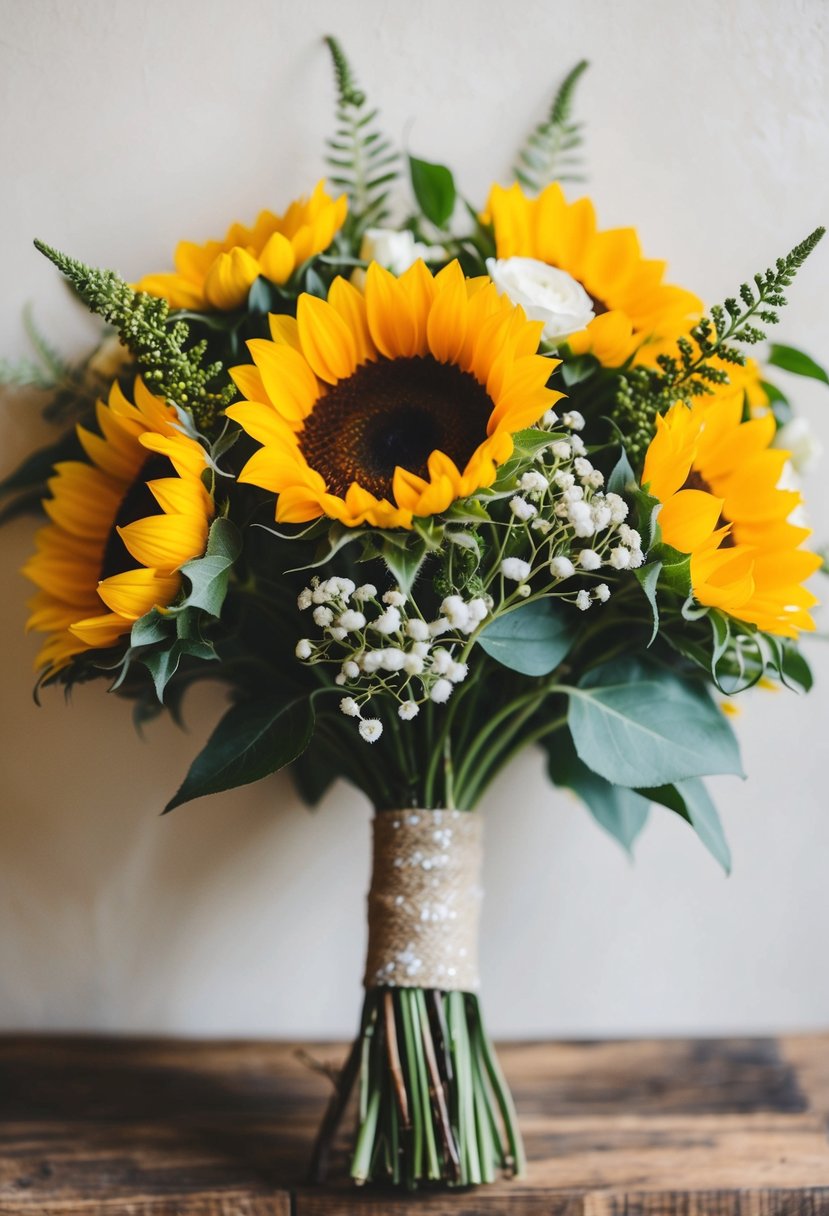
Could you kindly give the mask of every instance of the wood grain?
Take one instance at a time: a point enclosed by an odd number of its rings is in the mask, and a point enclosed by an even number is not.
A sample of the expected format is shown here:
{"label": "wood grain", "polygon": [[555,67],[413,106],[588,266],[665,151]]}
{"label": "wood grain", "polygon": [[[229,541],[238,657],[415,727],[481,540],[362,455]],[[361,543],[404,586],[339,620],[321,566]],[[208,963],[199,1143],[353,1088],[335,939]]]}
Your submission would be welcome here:
{"label": "wood grain", "polygon": [[472,1216],[776,1216],[829,1216],[829,1035],[770,1039],[686,1040],[507,1045],[499,1052],[516,1097],[530,1161],[528,1178],[461,1192],[409,1195],[350,1187],[345,1175],[345,1144],[336,1146],[334,1166],[341,1180],[322,1190],[303,1181],[313,1135],[330,1090],[326,1076],[308,1065],[308,1053],[322,1063],[338,1065],[346,1049],[340,1044],[221,1042],[0,1036],[0,1216],[346,1216],[401,1216],[412,1212]]}

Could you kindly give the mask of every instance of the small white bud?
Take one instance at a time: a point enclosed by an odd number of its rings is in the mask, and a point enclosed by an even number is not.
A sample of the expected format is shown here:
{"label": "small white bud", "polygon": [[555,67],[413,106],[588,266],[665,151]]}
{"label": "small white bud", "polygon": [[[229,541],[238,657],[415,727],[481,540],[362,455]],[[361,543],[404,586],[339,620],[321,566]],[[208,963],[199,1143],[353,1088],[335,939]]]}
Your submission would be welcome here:
{"label": "small white bud", "polygon": [[424,668],[424,660],[422,656],[409,652],[405,657],[403,665],[403,670],[409,675],[415,676],[421,674]]}
{"label": "small white bud", "polygon": [[334,681],[336,685],[341,686],[345,685],[347,683],[345,674],[341,672],[334,677]]}
{"label": "small white bud", "polygon": [[555,441],[551,446],[551,451],[554,457],[559,460],[569,460],[571,456],[572,452],[570,443],[564,440]]}
{"label": "small white bud", "polygon": [[460,683],[465,679],[468,673],[468,665],[463,662],[453,661],[450,666],[446,674],[449,680],[453,683]]}
{"label": "small white bud", "polygon": [[602,583],[593,588],[593,595],[596,600],[603,603],[607,601],[610,597],[610,590],[607,584]]}
{"label": "small white bud", "polygon": [[413,719],[419,712],[419,707],[417,703],[409,700],[401,703],[398,709],[398,716],[405,721]]}
{"label": "small white bud", "polygon": [[584,479],[585,484],[595,490],[600,489],[604,483],[604,476],[599,470],[593,469]]}
{"label": "small white bud", "polygon": [[546,477],[538,471],[534,470],[530,470],[522,475],[519,484],[521,490],[527,493],[545,493],[548,488],[548,483]]}
{"label": "small white bud", "polygon": [[363,613],[357,610],[351,609],[347,609],[338,617],[338,625],[347,631],[358,631],[363,629],[366,624],[366,619]]}
{"label": "small white bud", "polygon": [[357,663],[352,660],[348,660],[343,665],[342,670],[344,675],[351,680],[359,678],[360,674],[360,669]]}
{"label": "small white bud", "polygon": [[518,582],[522,582],[528,578],[531,572],[531,566],[527,561],[514,557],[509,557],[502,560],[500,567],[500,571],[503,577],[510,580]]}
{"label": "small white bud", "polygon": [[429,627],[427,623],[418,618],[412,618],[407,623],[405,631],[408,637],[419,642],[426,641],[429,636]]}
{"label": "small white bud", "polygon": [[332,624],[334,619],[333,611],[329,607],[319,606],[313,610],[313,618],[315,623],[321,627],[326,627]]}
{"label": "small white bud", "polygon": [[428,627],[430,637],[437,637],[447,632],[451,629],[451,625],[448,619],[444,617],[439,617],[434,621],[429,623]]}
{"label": "small white bud", "polygon": [[620,524],[625,520],[628,514],[628,508],[627,504],[623,498],[617,494],[611,492],[606,495],[605,499],[605,503],[611,512],[611,521],[615,524]]}
{"label": "small white bud", "polygon": [[509,503],[510,509],[515,517],[520,521],[525,522],[533,518],[537,513],[537,508],[520,496],[514,496]]}
{"label": "small white bud", "polygon": [[423,660],[430,654],[430,644],[425,641],[418,641],[413,644],[410,649],[410,654],[415,656]]}
{"label": "small white bud", "polygon": [[467,608],[470,618],[477,624],[484,620],[489,613],[489,607],[486,602],[482,597],[475,597],[467,602]]}
{"label": "small white bud", "polygon": [[571,577],[575,572],[575,568],[571,560],[565,556],[560,555],[552,558],[550,562],[550,568],[552,575],[558,579],[565,579]]}
{"label": "small white bud", "polygon": [[452,627],[464,631],[469,621],[469,616],[467,605],[459,595],[450,595],[444,599],[440,606],[440,611],[448,620]]}
{"label": "small white bud", "polygon": [[311,588],[305,587],[299,594],[297,598],[297,607],[302,611],[310,607],[313,601]]}
{"label": "small white bud", "polygon": [[578,476],[582,477],[586,477],[594,470],[591,462],[584,457],[580,456],[574,460],[574,467]]}
{"label": "small white bud", "polygon": [[569,441],[574,455],[579,456],[583,456],[586,452],[586,447],[581,437],[576,434],[571,434]]}
{"label": "small white bud", "polygon": [[309,639],[302,639],[297,642],[295,649],[295,656],[301,660],[307,660],[313,655],[313,647]]}
{"label": "small white bud", "polygon": [[641,547],[641,536],[639,532],[626,524],[622,524],[618,530],[619,540],[625,545],[633,549],[637,549]]}
{"label": "small white bud", "polygon": [[359,728],[359,733],[363,740],[369,743],[374,743],[380,738],[383,732],[383,723],[378,719],[365,719],[360,721]]}
{"label": "small white bud", "polygon": [[585,611],[591,607],[591,598],[588,592],[584,589],[579,591],[575,601],[577,606],[581,611]]}
{"label": "small white bud", "polygon": [[593,571],[601,567],[602,561],[598,553],[592,549],[586,548],[579,553],[579,564],[584,570]]}
{"label": "small white bud", "polygon": [[565,491],[571,489],[575,484],[575,479],[572,473],[559,469],[553,475],[553,481],[560,490]]}
{"label": "small white bud", "polygon": [[556,424],[558,420],[558,415],[551,409],[545,412],[540,420],[541,426],[548,429],[552,429]]}
{"label": "small white bud", "polygon": [[530,585],[522,582],[516,589],[516,593],[522,598],[526,599],[531,595],[532,589]]}
{"label": "small white bud", "polygon": [[445,675],[449,670],[453,661],[450,652],[443,648],[436,648],[432,656],[432,670],[439,675]]}
{"label": "small white bud", "polygon": [[536,531],[543,536],[547,536],[552,529],[552,523],[548,520],[539,517],[533,520],[530,526],[535,531]]}
{"label": "small white bud", "polygon": [[399,610],[396,606],[390,606],[377,618],[371,624],[372,628],[377,632],[383,635],[389,635],[398,631],[401,623],[401,618]]}
{"label": "small white bud", "polygon": [[631,557],[630,550],[621,546],[618,546],[610,551],[610,564],[617,570],[622,570],[630,567]]}
{"label": "small white bud", "polygon": [[343,642],[347,636],[347,631],[341,627],[337,626],[333,626],[329,628],[328,632],[331,638],[337,642]]}
{"label": "small white bud", "polygon": [[450,681],[444,677],[436,681],[429,693],[431,701],[438,704],[444,703],[448,700],[452,693],[453,687]]}
{"label": "small white bud", "polygon": [[352,717],[360,717],[360,707],[354,698],[350,697],[345,697],[340,700],[339,707],[341,711],[345,716]]}
{"label": "small white bud", "polygon": [[638,568],[644,563],[644,555],[642,549],[636,548],[631,550],[630,555],[629,568]]}
{"label": "small white bud", "polygon": [[397,588],[384,593],[382,600],[385,604],[399,608],[403,607],[406,603],[406,597]]}
{"label": "small white bud", "polygon": [[562,422],[565,427],[574,431],[579,431],[583,429],[585,425],[585,420],[582,414],[577,411],[573,410],[564,413],[562,416]]}
{"label": "small white bud", "polygon": [[363,602],[369,599],[375,598],[377,594],[377,589],[373,584],[367,583],[356,588],[354,592],[354,599],[360,602]]}
{"label": "small white bud", "polygon": [[402,670],[406,660],[406,655],[401,649],[394,647],[390,647],[382,649],[382,668],[387,671],[394,672]]}

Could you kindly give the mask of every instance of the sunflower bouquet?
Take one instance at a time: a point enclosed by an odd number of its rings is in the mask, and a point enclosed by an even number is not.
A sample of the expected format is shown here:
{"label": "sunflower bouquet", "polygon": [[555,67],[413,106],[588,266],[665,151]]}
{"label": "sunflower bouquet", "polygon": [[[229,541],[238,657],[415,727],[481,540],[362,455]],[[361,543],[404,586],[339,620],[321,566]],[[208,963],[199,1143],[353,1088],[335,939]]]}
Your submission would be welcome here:
{"label": "sunflower bouquet", "polygon": [[[600,229],[591,200],[563,192],[581,134],[571,115],[579,63],[520,153],[512,184],[467,203],[447,167],[409,156],[410,201],[393,193],[402,165],[336,41],[329,38],[337,89],[337,131],[329,146],[330,180],[280,214],[264,210],[251,227],[234,223],[223,240],[179,244],[171,273],[149,273],[134,285],[35,242],[108,328],[91,357],[69,366],[32,330],[40,361],[5,366],[6,377],[47,386],[59,437],[3,482],[9,511],[40,503],[48,518],[24,572],[37,588],[28,625],[46,636],[37,659],[38,688],[100,678],[132,703],[138,724],[165,709],[178,716],[186,689],[202,678],[223,681],[232,703],[166,808],[265,777],[286,765],[311,805],[340,777],[361,789],[376,809],[364,1003],[358,1035],[339,1076],[314,1150],[313,1176],[323,1179],[344,1111],[357,1094],[349,1173],[357,1183],[470,1185],[525,1169],[513,1104],[487,1034],[478,997],[477,923],[480,904],[481,818],[472,813],[495,776],[525,747],[542,746],[552,782],[575,792],[603,827],[629,849],[654,804],[681,816],[727,869],[729,847],[701,777],[741,771],[728,711],[734,695],[762,682],[809,689],[810,671],[797,643],[817,599],[804,584],[822,563],[810,548],[788,446],[792,407],[744,348],[763,342],[795,274],[823,234],[821,228],[708,312],[692,292],[665,282],[665,263],[644,258],[634,229]],[[791,346],[770,345],[766,365],[826,378],[816,363]]]}

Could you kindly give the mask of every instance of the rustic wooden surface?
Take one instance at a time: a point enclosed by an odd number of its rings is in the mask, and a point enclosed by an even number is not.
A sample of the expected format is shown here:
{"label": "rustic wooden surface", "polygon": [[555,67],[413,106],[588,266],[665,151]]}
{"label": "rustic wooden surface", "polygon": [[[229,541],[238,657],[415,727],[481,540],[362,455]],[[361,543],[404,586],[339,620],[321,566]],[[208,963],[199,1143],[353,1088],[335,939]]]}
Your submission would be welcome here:
{"label": "rustic wooden surface", "polygon": [[[455,1193],[408,1196],[351,1188],[342,1180],[321,1191],[303,1186],[303,1170],[330,1084],[292,1044],[0,1036],[0,1216],[392,1216],[417,1211],[462,1216],[715,1216],[829,1216],[829,1035],[791,1038],[535,1044],[502,1047],[500,1055],[516,1096],[530,1161],[528,1179]],[[344,1053],[341,1045],[316,1044],[305,1049],[318,1061],[338,1063]]]}

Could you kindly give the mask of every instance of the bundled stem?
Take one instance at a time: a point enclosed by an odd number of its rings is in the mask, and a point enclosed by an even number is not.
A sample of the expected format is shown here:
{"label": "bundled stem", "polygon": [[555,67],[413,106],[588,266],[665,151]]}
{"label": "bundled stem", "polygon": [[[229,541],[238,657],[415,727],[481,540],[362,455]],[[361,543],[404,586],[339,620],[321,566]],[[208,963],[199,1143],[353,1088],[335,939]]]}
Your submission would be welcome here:
{"label": "bundled stem", "polygon": [[326,1178],[332,1142],[355,1087],[359,1095],[356,1133],[350,1172],[357,1185],[381,1179],[413,1189],[430,1185],[466,1186],[493,1181],[498,1174],[522,1175],[526,1164],[512,1100],[485,1029],[478,998],[470,993],[414,988],[369,988],[365,996],[360,1031],[342,1071],[319,1134],[311,1166],[312,1181],[321,1182]]}

